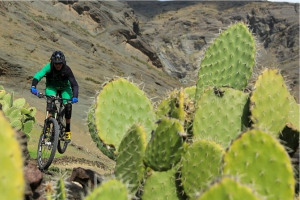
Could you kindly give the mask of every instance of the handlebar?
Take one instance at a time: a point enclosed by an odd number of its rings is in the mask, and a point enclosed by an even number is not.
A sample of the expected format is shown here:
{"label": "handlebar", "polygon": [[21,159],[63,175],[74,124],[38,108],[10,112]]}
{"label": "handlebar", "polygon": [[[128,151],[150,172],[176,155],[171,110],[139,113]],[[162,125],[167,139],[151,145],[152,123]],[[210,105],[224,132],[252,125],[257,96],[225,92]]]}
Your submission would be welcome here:
{"label": "handlebar", "polygon": [[38,95],[36,95],[40,98],[43,98],[50,99],[54,101],[59,100],[57,101],[62,101],[65,100],[69,102],[67,103],[72,103],[72,99],[68,99],[62,98],[57,95],[58,96],[50,96],[42,93],[38,93]]}

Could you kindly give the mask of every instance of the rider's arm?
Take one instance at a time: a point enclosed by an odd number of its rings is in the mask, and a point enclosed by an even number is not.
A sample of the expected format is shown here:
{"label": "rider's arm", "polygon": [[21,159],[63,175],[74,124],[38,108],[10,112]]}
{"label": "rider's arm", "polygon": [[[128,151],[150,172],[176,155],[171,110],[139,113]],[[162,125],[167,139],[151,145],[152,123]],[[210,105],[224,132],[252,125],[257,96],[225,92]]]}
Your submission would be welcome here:
{"label": "rider's arm", "polygon": [[79,98],[78,97],[78,93],[79,87],[77,82],[71,69],[69,67],[67,74],[68,72],[68,79],[71,85],[73,93],[73,97]]}
{"label": "rider's arm", "polygon": [[36,86],[41,79],[48,73],[52,70],[51,69],[50,63],[47,64],[39,71],[34,75],[32,82],[32,86],[35,87],[36,87]]}

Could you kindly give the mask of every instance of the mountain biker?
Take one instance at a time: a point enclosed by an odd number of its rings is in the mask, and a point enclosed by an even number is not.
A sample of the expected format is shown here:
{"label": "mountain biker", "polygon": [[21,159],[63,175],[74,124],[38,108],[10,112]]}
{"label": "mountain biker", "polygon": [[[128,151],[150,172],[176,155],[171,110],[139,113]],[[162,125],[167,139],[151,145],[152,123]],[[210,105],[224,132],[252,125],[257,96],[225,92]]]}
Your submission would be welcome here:
{"label": "mountain biker", "polygon": [[[46,85],[45,94],[49,96],[56,96],[59,91],[63,99],[72,99],[72,103],[78,103],[78,92],[79,88],[76,80],[70,67],[66,63],[65,57],[62,51],[54,51],[50,59],[50,62],[46,64],[43,68],[34,75],[32,82],[31,93],[38,96],[39,93],[36,87],[40,80],[45,76],[46,78]],[[65,120],[66,118],[65,140],[69,143],[71,140],[71,132],[70,128],[72,111],[72,104],[67,102],[67,100],[63,100],[63,104],[65,105]],[[51,111],[51,102],[47,102],[47,111]]]}

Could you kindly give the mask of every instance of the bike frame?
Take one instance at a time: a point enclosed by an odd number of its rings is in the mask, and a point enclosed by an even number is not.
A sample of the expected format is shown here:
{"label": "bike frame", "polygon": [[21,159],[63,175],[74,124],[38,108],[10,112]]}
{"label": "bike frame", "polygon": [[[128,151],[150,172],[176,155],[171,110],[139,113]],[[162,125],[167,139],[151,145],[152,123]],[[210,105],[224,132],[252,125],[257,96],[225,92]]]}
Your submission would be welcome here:
{"label": "bike frame", "polygon": [[[38,158],[37,156],[39,167],[42,170],[47,169],[51,164],[54,158],[56,150],[56,148],[60,154],[64,153],[69,143],[64,140],[64,130],[65,126],[63,122],[64,108],[63,101],[66,100],[71,103],[71,99],[62,99],[58,93],[56,96],[49,96],[41,93],[37,96],[40,98],[43,98],[47,100],[47,104],[49,103],[52,105],[49,107],[47,106],[45,119],[44,124],[43,131],[40,137],[38,151]],[[52,128],[51,128],[54,132],[51,131],[51,136],[45,134],[46,132],[47,124],[53,124]],[[48,151],[52,151],[49,154]]]}

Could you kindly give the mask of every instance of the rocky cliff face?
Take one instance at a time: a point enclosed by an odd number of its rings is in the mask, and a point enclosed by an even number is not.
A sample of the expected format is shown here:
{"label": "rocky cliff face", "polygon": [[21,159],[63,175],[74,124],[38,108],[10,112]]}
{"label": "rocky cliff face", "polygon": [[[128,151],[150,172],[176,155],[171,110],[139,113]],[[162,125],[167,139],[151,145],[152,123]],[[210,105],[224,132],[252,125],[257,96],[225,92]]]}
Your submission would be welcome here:
{"label": "rocky cliff face", "polygon": [[231,24],[240,21],[247,23],[256,36],[258,45],[257,66],[256,74],[260,68],[269,67],[278,67],[289,81],[288,83],[298,100],[299,94],[298,90],[299,86],[299,4],[263,2],[192,2],[128,2],[128,4],[142,16],[148,16],[147,20],[140,20],[141,34],[153,46],[168,74],[179,77],[182,82],[188,83],[195,80],[195,75],[199,67],[203,53],[210,42],[216,37],[218,33]]}
{"label": "rocky cliff face", "polygon": [[[1,45],[0,54],[0,84],[15,91],[17,95],[27,96],[30,104],[37,105],[37,109],[44,110],[35,99],[29,97],[29,92],[32,76],[47,63],[53,51],[58,49],[63,51],[80,85],[80,104],[76,107],[79,111],[76,116],[80,120],[86,118],[86,112],[91,104],[91,99],[101,88],[101,84],[115,76],[130,76],[135,83],[144,83],[144,89],[147,94],[157,100],[164,96],[166,92],[178,87],[194,85],[201,60],[205,50],[218,33],[236,21],[242,21],[247,22],[257,38],[259,53],[257,57],[257,75],[260,68],[269,67],[275,67],[280,68],[283,74],[287,76],[288,83],[299,103],[299,4],[263,2],[204,2],[178,1],[170,2],[98,1],[50,1],[10,2],[2,1],[0,5],[0,41]],[[41,83],[37,87],[42,90],[45,84]]]}

